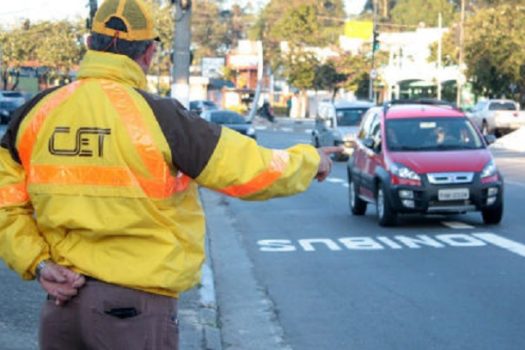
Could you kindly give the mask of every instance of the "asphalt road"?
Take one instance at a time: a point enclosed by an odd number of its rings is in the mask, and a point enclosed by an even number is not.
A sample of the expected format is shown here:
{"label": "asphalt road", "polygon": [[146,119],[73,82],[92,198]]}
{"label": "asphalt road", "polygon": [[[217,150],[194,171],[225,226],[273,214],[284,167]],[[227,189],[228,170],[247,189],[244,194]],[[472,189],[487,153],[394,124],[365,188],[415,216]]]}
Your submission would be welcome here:
{"label": "asphalt road", "polygon": [[[502,224],[495,226],[485,226],[479,213],[452,216],[404,217],[396,228],[382,228],[376,223],[375,208],[369,207],[365,217],[355,217],[350,214],[348,204],[345,163],[335,163],[332,175],[325,183],[315,184],[306,192],[297,196],[262,202],[244,202],[236,199],[222,198],[213,205],[223,205],[224,214],[230,218],[235,238],[212,230],[211,249],[215,273],[215,281],[225,349],[286,349],[309,350],[356,349],[362,350],[425,349],[525,350],[525,306],[523,302],[525,243],[523,204],[525,197],[525,155],[509,152],[497,152],[497,162],[506,177],[505,215]],[[297,132],[259,131],[260,144],[272,147],[286,147],[297,142],[309,142],[308,134],[300,128]],[[251,337],[242,334],[257,334],[257,328],[272,328],[273,345],[261,346],[246,343]],[[245,273],[254,279],[255,299],[246,292],[250,287],[244,285]],[[250,319],[262,315],[263,325],[250,325]]]}

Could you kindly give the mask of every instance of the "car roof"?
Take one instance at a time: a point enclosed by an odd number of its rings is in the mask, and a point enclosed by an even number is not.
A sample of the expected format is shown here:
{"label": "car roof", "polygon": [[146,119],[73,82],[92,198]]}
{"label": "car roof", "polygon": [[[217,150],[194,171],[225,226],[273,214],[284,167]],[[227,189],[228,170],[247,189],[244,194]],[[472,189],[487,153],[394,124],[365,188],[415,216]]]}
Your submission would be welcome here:
{"label": "car roof", "polygon": [[402,105],[396,105],[392,106],[387,110],[385,118],[386,120],[395,119],[420,118],[450,117],[465,117],[464,113],[456,109],[449,106],[430,105],[418,104],[404,104]]}
{"label": "car roof", "polygon": [[375,105],[372,102],[359,100],[350,101],[346,100],[328,101],[324,100],[319,103],[320,107],[322,105],[333,105],[336,109],[339,108],[369,108]]}

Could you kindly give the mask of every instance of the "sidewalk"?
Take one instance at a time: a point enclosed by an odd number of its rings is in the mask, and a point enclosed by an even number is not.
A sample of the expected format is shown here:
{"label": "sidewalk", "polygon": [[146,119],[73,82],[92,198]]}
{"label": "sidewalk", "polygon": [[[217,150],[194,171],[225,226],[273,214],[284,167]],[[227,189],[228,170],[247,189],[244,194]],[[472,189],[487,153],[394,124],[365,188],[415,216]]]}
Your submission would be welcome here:
{"label": "sidewalk", "polygon": [[217,307],[215,299],[215,295],[213,277],[213,273],[210,267],[210,261],[208,257],[202,270],[202,283],[181,295],[178,306],[180,343],[179,350],[222,350],[220,330],[218,323]]}

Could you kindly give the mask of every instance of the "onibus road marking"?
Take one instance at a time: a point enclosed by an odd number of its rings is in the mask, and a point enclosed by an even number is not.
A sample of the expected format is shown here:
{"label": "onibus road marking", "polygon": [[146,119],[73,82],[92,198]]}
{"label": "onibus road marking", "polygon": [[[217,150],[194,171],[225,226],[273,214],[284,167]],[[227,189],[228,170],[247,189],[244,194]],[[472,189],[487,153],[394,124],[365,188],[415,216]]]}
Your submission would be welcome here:
{"label": "onibus road marking", "polygon": [[285,239],[268,239],[256,241],[260,251],[277,253],[302,251],[306,252],[329,251],[367,251],[390,250],[415,249],[425,248],[440,249],[451,247],[467,248],[486,246],[490,244],[507,250],[511,252],[525,257],[525,244],[519,243],[492,233],[481,233],[463,234],[455,233],[453,234],[421,235],[409,236],[405,235],[383,236],[374,236],[342,237],[337,239],[325,238],[317,238],[299,239],[296,241]]}
{"label": "onibus road marking", "polygon": [[450,228],[455,229],[474,229],[475,227],[462,222],[454,221],[442,221],[442,224]]}

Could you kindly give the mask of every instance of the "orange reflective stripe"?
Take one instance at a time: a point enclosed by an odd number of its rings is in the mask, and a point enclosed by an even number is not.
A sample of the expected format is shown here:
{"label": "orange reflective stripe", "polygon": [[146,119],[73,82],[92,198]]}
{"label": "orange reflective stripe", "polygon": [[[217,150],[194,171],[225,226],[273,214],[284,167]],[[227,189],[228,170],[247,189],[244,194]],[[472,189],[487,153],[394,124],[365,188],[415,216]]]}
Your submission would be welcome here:
{"label": "orange reflective stripe", "polygon": [[70,166],[64,165],[60,166],[50,165],[32,165],[30,172],[30,178],[32,183],[47,184],[82,185],[89,185],[112,186],[118,187],[127,186],[127,187],[139,185],[134,177],[127,168],[119,167],[95,166]]}
{"label": "orange reflective stripe", "polygon": [[191,179],[187,176],[182,174],[176,177],[171,176],[169,168],[160,151],[156,146],[154,141],[144,121],[140,111],[132,97],[127,93],[123,87],[116,83],[111,81],[106,80],[101,82],[102,88],[113,103],[114,107],[123,120],[129,135],[142,161],[151,175],[151,178],[146,178],[136,175],[137,179],[146,194],[151,197],[161,198],[165,198],[170,196],[176,192],[185,190],[189,184]]}
{"label": "orange reflective stripe", "polygon": [[30,159],[35,141],[43,123],[51,111],[61,104],[66,99],[74,93],[75,91],[82,83],[80,80],[76,82],[72,83],[52,94],[50,98],[42,105],[30,122],[30,123],[26,128],[20,139],[19,146],[19,154],[23,165],[26,170],[29,169],[30,163]]}
{"label": "orange reflective stripe", "polygon": [[11,205],[15,205],[24,203],[29,200],[28,192],[27,194],[25,183],[17,183],[19,184],[10,185],[0,188],[0,207]]}
{"label": "orange reflective stripe", "polygon": [[269,169],[253,178],[253,179],[244,184],[231,186],[225,188],[219,191],[231,196],[240,197],[253,194],[265,189],[281,177],[282,173],[284,172],[289,161],[289,157],[288,153],[284,151],[274,150],[272,156],[272,160],[270,164]]}

